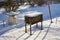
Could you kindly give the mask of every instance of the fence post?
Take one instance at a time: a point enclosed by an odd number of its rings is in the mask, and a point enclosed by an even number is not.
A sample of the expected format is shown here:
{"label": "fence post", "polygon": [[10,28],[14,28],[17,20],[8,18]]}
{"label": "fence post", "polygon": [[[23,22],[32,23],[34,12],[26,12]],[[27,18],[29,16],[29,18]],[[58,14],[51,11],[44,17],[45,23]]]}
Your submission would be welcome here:
{"label": "fence post", "polygon": [[3,27],[5,27],[4,20],[3,21]]}

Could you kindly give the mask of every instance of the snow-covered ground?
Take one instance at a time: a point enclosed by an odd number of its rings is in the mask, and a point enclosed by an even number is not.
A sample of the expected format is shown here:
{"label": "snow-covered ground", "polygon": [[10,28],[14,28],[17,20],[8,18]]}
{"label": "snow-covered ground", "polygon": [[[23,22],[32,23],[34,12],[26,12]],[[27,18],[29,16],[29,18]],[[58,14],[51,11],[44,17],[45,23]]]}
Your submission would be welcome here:
{"label": "snow-covered ground", "polygon": [[[51,10],[52,15],[53,23],[49,23],[52,21],[50,21],[50,17],[48,9],[48,6],[46,5],[39,7],[41,6],[30,7],[32,6],[26,5],[27,6],[24,5],[20,6],[16,12],[20,14],[16,15],[16,19],[18,24],[16,25],[8,25],[8,15],[5,14],[8,12],[4,12],[6,11],[2,8],[0,8],[0,40],[60,40],[60,4],[52,4],[51,6],[50,4]],[[25,25],[24,19],[24,15],[30,13],[31,12],[42,12],[43,14],[43,30],[40,30],[40,22],[37,24],[39,24],[37,29],[35,24],[33,25],[32,26],[32,36],[29,35],[30,33],[29,27],[30,29],[29,25],[27,25],[28,33],[25,33],[25,28],[24,23]],[[4,21],[5,27],[3,27],[3,19],[5,22]]]}

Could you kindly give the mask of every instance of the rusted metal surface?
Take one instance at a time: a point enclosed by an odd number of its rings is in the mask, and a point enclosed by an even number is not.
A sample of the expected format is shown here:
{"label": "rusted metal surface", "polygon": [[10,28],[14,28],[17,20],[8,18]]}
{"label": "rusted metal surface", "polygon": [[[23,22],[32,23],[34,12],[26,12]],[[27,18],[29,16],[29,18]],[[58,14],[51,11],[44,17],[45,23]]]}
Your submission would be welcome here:
{"label": "rusted metal surface", "polygon": [[34,24],[35,23],[42,22],[43,18],[42,20],[42,13],[41,15],[34,17],[29,17],[25,16],[25,22],[29,24]]}

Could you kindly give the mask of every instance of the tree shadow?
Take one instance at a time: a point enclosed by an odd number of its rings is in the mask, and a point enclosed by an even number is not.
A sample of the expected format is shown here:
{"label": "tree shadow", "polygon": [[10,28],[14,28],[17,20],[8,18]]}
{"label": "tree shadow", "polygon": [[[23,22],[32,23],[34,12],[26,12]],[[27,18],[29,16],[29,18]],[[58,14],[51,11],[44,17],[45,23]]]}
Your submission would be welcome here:
{"label": "tree shadow", "polygon": [[0,31],[3,27],[3,24],[0,24]]}
{"label": "tree shadow", "polygon": [[23,34],[19,36],[16,40],[17,40],[25,34],[24,32]]}
{"label": "tree shadow", "polygon": [[[34,38],[34,40],[39,36],[40,33],[41,33],[41,29],[40,29],[41,27],[38,25],[38,27],[36,27],[36,25],[35,25],[32,28],[33,33],[32,34],[31,36],[30,35],[28,36],[24,40],[26,40],[27,39],[34,35],[34,34],[36,31],[40,30],[37,36]],[[29,32],[31,32],[28,30]],[[30,28],[29,28],[30,29]]]}
{"label": "tree shadow", "polygon": [[32,36],[29,36],[31,35],[27,36],[24,40],[28,39],[28,38]]}
{"label": "tree shadow", "polygon": [[0,36],[13,29],[17,28],[21,29],[20,28],[24,27],[24,26],[23,22],[22,24],[18,23],[20,24],[14,25],[3,24],[5,25],[4,27],[2,23],[0,26],[0,30],[1,28],[0,32]]}
{"label": "tree shadow", "polygon": [[49,29],[51,25],[51,23],[50,23],[46,32],[42,39],[43,40],[45,39],[50,29]]}
{"label": "tree shadow", "polygon": [[41,29],[41,25],[38,25],[38,27],[35,26],[37,25],[33,26],[33,32],[34,30],[33,35],[36,31],[40,30],[38,34],[34,39],[35,40],[37,39],[40,34],[42,30]]}
{"label": "tree shadow", "polygon": [[41,32],[41,30],[36,37],[33,39],[36,40],[37,39]]}
{"label": "tree shadow", "polygon": [[[2,25],[4,24],[0,25],[1,27],[0,28],[1,28],[0,32],[0,36],[12,29],[14,28],[10,26],[9,27],[5,26]],[[4,25],[6,25],[5,23]]]}

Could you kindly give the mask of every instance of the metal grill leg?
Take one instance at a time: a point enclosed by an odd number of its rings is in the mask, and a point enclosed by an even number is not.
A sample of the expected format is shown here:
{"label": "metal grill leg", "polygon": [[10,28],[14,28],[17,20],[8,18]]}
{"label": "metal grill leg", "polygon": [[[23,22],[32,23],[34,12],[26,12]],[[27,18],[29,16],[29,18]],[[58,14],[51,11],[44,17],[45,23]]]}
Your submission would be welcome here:
{"label": "metal grill leg", "polygon": [[41,23],[41,30],[43,30],[42,21]]}
{"label": "metal grill leg", "polygon": [[30,25],[30,35],[32,35],[31,24]]}
{"label": "metal grill leg", "polygon": [[27,33],[27,29],[26,24],[25,22],[25,33]]}

